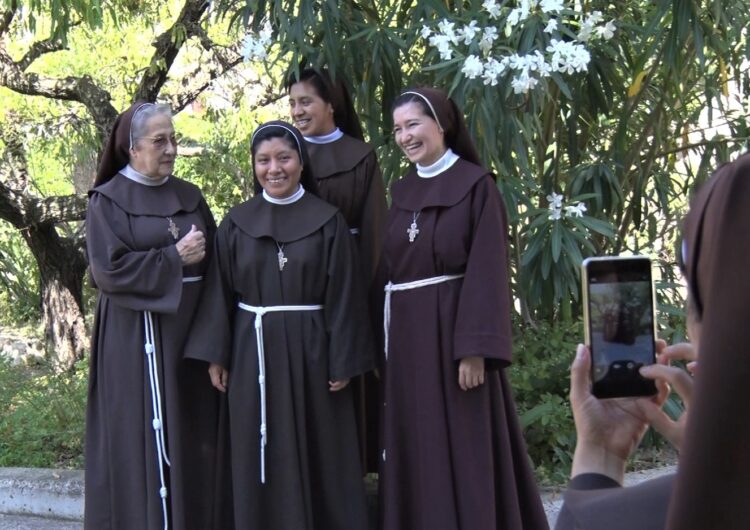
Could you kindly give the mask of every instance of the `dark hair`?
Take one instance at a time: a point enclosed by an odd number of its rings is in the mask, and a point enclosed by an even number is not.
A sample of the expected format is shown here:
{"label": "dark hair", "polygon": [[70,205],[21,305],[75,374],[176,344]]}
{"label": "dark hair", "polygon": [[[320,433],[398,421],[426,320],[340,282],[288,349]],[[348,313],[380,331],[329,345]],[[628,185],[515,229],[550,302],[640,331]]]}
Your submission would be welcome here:
{"label": "dark hair", "polygon": [[364,140],[362,128],[355,110],[351,96],[346,84],[340,75],[334,82],[326,68],[314,68],[308,67],[300,69],[298,74],[293,71],[288,77],[285,84],[285,88],[288,94],[294,84],[304,82],[312,85],[319,97],[332,105],[334,113],[334,123],[344,133],[360,140]]}
{"label": "dark hair", "polygon": [[428,105],[426,100],[415,93],[411,92],[404,92],[397,97],[394,101],[391,110],[392,113],[398,108],[410,103],[415,103],[421,108],[423,113],[437,123],[439,127],[442,127],[434,112]]}
{"label": "dark hair", "polygon": [[251,143],[251,156],[253,160],[254,192],[257,196],[263,189],[255,174],[254,160],[258,146],[265,141],[275,138],[281,138],[298,154],[302,167],[302,171],[300,183],[306,191],[318,196],[319,194],[317,183],[312,170],[304,140],[300,132],[293,126],[285,122],[276,120],[276,121],[267,122],[258,127],[252,136]]}

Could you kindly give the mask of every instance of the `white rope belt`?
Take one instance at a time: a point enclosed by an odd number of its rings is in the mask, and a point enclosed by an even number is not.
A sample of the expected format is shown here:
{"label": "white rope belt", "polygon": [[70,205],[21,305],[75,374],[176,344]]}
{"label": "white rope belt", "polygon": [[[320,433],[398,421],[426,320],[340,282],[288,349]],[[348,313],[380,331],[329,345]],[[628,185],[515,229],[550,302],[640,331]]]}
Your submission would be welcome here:
{"label": "white rope belt", "polygon": [[[168,493],[165,478],[164,465],[171,467],[171,463],[168,456],[164,432],[165,426],[162,409],[161,396],[153,319],[152,311],[144,311],[144,349],[149,372],[149,382],[152,405],[152,428],[154,432],[160,481],[160,488],[159,492],[161,499],[163,513],[164,529],[168,530],[168,517],[166,500]],[[182,278],[182,283],[192,283],[202,281],[204,276],[192,276]]]}
{"label": "white rope belt", "polygon": [[239,302],[237,306],[241,309],[255,314],[255,325],[259,374],[258,378],[260,393],[261,416],[260,423],[260,457],[261,483],[265,483],[265,447],[267,443],[267,423],[266,400],[265,367],[265,358],[263,332],[263,316],[268,313],[275,312],[310,311],[323,310],[323,305],[293,305],[261,306],[252,306]]}
{"label": "white rope belt", "polygon": [[389,332],[391,316],[391,297],[393,292],[410,290],[438,284],[457,279],[462,278],[465,274],[456,274],[452,275],[444,275],[422,279],[410,282],[395,284],[388,282],[384,288],[385,293],[384,314],[384,336],[385,342],[384,346],[385,358],[388,359],[389,343]]}
{"label": "white rope belt", "polygon": [[360,232],[359,228],[350,228],[349,231],[352,235],[359,235],[360,233]]}
{"label": "white rope belt", "polygon": [[163,512],[164,524],[164,529],[168,530],[168,521],[166,499],[168,493],[165,480],[164,465],[171,466],[167,453],[164,431],[164,424],[161,400],[161,396],[155,341],[153,318],[151,311],[143,311],[145,342],[144,347],[149,373],[149,378],[153,415],[152,422],[155,438],[157,458],[160,480],[160,494]]}

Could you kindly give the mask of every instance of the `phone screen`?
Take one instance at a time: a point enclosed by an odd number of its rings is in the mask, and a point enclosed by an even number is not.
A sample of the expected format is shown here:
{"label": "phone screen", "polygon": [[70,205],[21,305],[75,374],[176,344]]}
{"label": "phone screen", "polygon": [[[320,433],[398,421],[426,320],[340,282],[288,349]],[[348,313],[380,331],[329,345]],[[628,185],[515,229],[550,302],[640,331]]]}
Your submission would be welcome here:
{"label": "phone screen", "polygon": [[587,335],[592,357],[592,371],[593,393],[598,397],[611,397],[651,395],[657,392],[653,382],[641,377],[638,370],[642,365],[654,363],[655,352],[653,292],[650,259],[642,257],[627,258],[597,258],[584,261],[587,295]]}

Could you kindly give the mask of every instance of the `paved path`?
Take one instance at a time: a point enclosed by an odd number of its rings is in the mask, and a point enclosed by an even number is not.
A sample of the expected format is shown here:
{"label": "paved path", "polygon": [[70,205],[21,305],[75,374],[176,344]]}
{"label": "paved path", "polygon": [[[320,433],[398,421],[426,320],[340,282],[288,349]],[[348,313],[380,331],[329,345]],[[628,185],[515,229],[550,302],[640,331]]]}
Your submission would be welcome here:
{"label": "paved path", "polygon": [[78,522],[64,521],[34,517],[5,515],[0,514],[0,530],[83,530],[83,522]]}
{"label": "paved path", "polygon": [[[17,515],[8,515],[0,513],[0,530],[83,530],[83,522],[77,521],[43,518],[30,515],[21,516]],[[49,488],[49,481],[40,480],[41,487],[36,492],[32,484],[27,485],[27,502],[21,504],[24,508],[24,513],[47,513],[54,514],[56,509],[64,508],[65,506],[58,503],[55,508],[45,507],[47,505],[33,506],[40,497],[39,492]],[[554,492],[544,492],[543,497],[544,507],[551,527],[553,528],[562,502],[562,494]],[[631,485],[675,471],[675,465],[667,467],[632,473],[627,473],[625,481],[626,485]],[[19,475],[23,473],[31,473],[43,475],[50,470],[9,470],[11,475]],[[82,476],[70,481],[74,484],[66,486],[78,493],[78,482],[82,482]],[[63,475],[69,472],[61,472],[51,471],[58,480],[71,478]],[[80,505],[80,512],[82,512],[82,490],[78,498]],[[2,490],[0,486],[0,510],[3,506]],[[14,493],[18,495],[22,492],[14,487]],[[31,508],[38,508],[44,510],[33,512]],[[83,514],[73,510],[78,518]]]}

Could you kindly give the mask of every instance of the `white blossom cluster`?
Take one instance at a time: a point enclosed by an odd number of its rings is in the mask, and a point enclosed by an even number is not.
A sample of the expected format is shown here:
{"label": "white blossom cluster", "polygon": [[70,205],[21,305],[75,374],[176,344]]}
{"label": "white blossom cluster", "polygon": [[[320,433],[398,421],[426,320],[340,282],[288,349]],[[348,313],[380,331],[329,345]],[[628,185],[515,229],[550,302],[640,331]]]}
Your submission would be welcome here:
{"label": "white blossom cluster", "polygon": [[561,219],[564,217],[582,217],[587,208],[583,202],[579,202],[573,205],[563,205],[564,196],[553,192],[546,197],[549,203],[549,212],[548,219],[556,221]]}
{"label": "white blossom cluster", "polygon": [[[421,37],[437,50],[442,60],[447,61],[453,58],[459,45],[468,46],[476,43],[481,53],[470,53],[464,60],[461,73],[469,79],[482,78],[485,85],[496,86],[505,72],[512,72],[511,86],[516,94],[525,94],[534,89],[540,81],[555,73],[571,74],[586,71],[591,57],[585,44],[597,38],[607,40],[612,38],[616,29],[613,21],[605,21],[601,12],[597,11],[563,20],[564,0],[519,0],[517,7],[509,10],[505,19],[505,27],[500,29],[507,35],[533,15],[539,15],[546,23],[544,32],[553,36],[545,50],[535,50],[531,53],[523,55],[514,54],[492,55],[494,44],[499,37],[498,25],[481,27],[475,19],[462,27],[456,27],[456,23],[445,19],[438,22],[436,30],[426,25],[421,29]],[[484,0],[482,7],[490,20],[500,19],[505,9],[497,0]],[[574,19],[580,28],[574,41],[563,41],[558,34],[561,26],[566,27]]]}
{"label": "white blossom cluster", "polygon": [[272,40],[272,28],[270,22],[266,21],[262,29],[256,34],[249,33],[243,38],[242,47],[240,52],[245,62],[253,60],[262,60],[268,58],[268,53]]}

